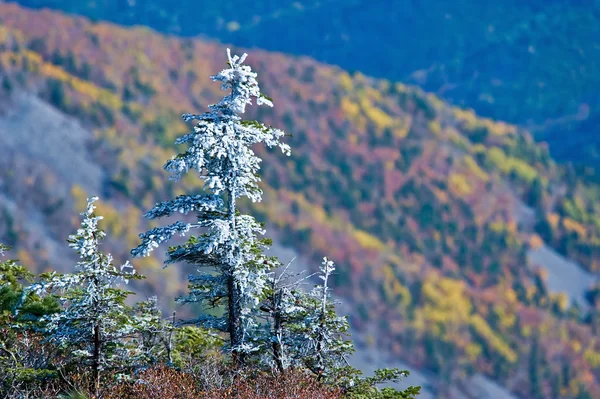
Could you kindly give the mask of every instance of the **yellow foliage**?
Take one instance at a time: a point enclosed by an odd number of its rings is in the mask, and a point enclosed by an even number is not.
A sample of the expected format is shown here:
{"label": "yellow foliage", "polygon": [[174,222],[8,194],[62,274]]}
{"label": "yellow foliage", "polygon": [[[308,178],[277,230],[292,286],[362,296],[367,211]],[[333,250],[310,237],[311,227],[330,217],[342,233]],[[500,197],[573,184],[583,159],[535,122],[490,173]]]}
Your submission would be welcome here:
{"label": "yellow foliage", "polygon": [[37,53],[30,50],[25,50],[23,53],[23,57],[27,58],[29,62],[33,62],[39,65],[43,63],[43,58]]}
{"label": "yellow foliage", "polygon": [[0,60],[2,65],[13,65],[18,68],[23,69],[25,60],[27,60],[30,69],[37,72],[42,61],[41,55],[26,49],[23,53],[7,52],[0,52]]}
{"label": "yellow foliage", "polygon": [[461,149],[468,151],[470,151],[472,145],[468,139],[458,132],[455,128],[451,127],[444,128],[444,133],[448,138],[451,142]]}
{"label": "yellow foliage", "polygon": [[353,87],[353,83],[352,79],[348,73],[344,71],[340,73],[339,80],[340,87],[344,89],[347,93],[348,92],[352,91]]}
{"label": "yellow foliage", "polygon": [[313,220],[320,224],[327,224],[331,223],[331,219],[327,215],[326,211],[322,207],[311,204],[305,197],[304,195],[297,193],[287,193],[294,199],[295,199],[301,209],[310,215],[311,215],[312,219]]}
{"label": "yellow foliage", "polygon": [[569,338],[569,332],[568,328],[565,324],[561,324],[559,330],[558,329],[560,339],[563,341],[567,341]]}
{"label": "yellow foliage", "polygon": [[600,352],[594,350],[593,343],[592,341],[592,346],[591,346],[585,350],[584,355],[583,353],[584,358],[590,366],[590,367],[595,369],[600,367]]}
{"label": "yellow foliage", "polygon": [[426,96],[429,102],[429,105],[436,109],[440,109],[444,107],[445,105],[441,99],[435,95],[433,94],[428,93]]}
{"label": "yellow foliage", "polygon": [[451,324],[458,325],[463,324],[468,321],[472,306],[465,292],[465,285],[463,281],[438,276],[432,273],[428,275],[423,284],[422,290],[426,303],[423,309],[423,313],[426,320],[449,325]]}
{"label": "yellow foliage", "polygon": [[503,122],[495,122],[489,119],[483,119],[483,124],[491,134],[499,136],[515,133],[516,131],[515,126],[509,125]]}
{"label": "yellow foliage", "polygon": [[428,129],[435,135],[433,136],[439,137],[442,129],[440,124],[439,121],[435,120],[433,120],[428,123]]}
{"label": "yellow foliage", "polygon": [[395,83],[394,87],[396,92],[400,93],[408,91],[407,90],[407,86],[401,83]]}
{"label": "yellow foliage", "polygon": [[477,127],[478,123],[477,118],[475,114],[472,109],[465,110],[458,108],[453,108],[453,114],[459,121],[463,123],[463,127],[468,130],[473,130]]}
{"label": "yellow foliage", "polygon": [[506,164],[506,156],[505,154],[500,148],[496,147],[492,147],[488,152],[488,159],[497,167],[501,167]]}
{"label": "yellow foliage", "polygon": [[135,267],[141,271],[148,270],[158,270],[162,267],[160,263],[155,257],[150,256],[141,258],[135,260]]}
{"label": "yellow foliage", "polygon": [[472,145],[472,149],[471,149],[474,154],[479,154],[488,152],[487,151],[487,147],[484,145],[480,143],[479,143]]}
{"label": "yellow foliage", "polygon": [[9,37],[9,31],[5,26],[1,25],[0,26],[0,42],[4,43]]}
{"label": "yellow foliage", "polygon": [[122,216],[123,221],[122,222],[125,227],[125,237],[128,247],[133,248],[139,244],[139,234],[138,224],[142,217],[140,210],[134,206],[130,204],[127,208]]}
{"label": "yellow foliage", "polygon": [[119,136],[117,130],[113,127],[107,127],[109,128],[100,129],[96,129],[94,130],[94,134],[96,138],[102,138],[106,140],[111,144],[115,144]]}
{"label": "yellow foliage", "polygon": [[[122,215],[118,210],[108,203],[100,201],[96,203],[97,208],[95,212],[98,215],[103,217],[99,224],[101,228],[105,229],[109,237],[114,238],[122,238],[126,240],[128,246],[132,247],[136,245],[138,241],[137,228],[138,223],[141,218],[140,210],[130,205]],[[82,187],[78,185],[73,185],[71,189],[71,195],[74,199],[76,208],[82,211],[86,208],[88,195]]]}
{"label": "yellow foliage", "polygon": [[519,177],[528,182],[532,182],[538,175],[538,174],[535,168],[523,161],[515,158],[509,158],[510,164],[510,169],[516,172]]}
{"label": "yellow foliage", "polygon": [[367,249],[371,249],[375,250],[380,251],[384,250],[386,248],[385,244],[376,237],[364,231],[358,229],[353,231],[353,236],[359,243],[363,247]]}
{"label": "yellow foliage", "polygon": [[486,129],[491,135],[501,136],[511,134],[516,132],[516,128],[503,122],[496,122],[487,118],[478,118],[472,109],[465,110],[454,107],[453,113],[458,121],[462,122],[464,128],[470,131],[480,128],[481,129]]}
{"label": "yellow foliage", "polygon": [[568,393],[564,396],[569,397],[575,397],[579,396],[581,383],[576,378],[572,378],[569,382]]}
{"label": "yellow foliage", "polygon": [[105,89],[97,87],[93,84],[78,78],[71,75],[61,68],[55,65],[48,63],[42,63],[41,70],[44,75],[70,84],[73,89],[91,99],[107,106],[112,109],[120,109],[122,106],[122,101],[117,95]]}
{"label": "yellow foliage", "polygon": [[350,118],[348,119],[353,119],[360,115],[360,106],[349,99],[345,97],[341,99],[341,108],[345,115],[346,115]]}
{"label": "yellow foliage", "polygon": [[468,195],[472,193],[473,189],[472,185],[468,182],[467,177],[459,173],[451,173],[449,177],[449,185],[450,189],[455,195],[463,197]]}
{"label": "yellow foliage", "polygon": [[76,184],[72,186],[71,191],[71,195],[73,198],[75,202],[75,207],[82,210],[85,209],[87,202],[87,194],[85,190],[80,186]]}
{"label": "yellow foliage", "polygon": [[477,333],[483,337],[490,347],[507,360],[508,362],[513,363],[517,361],[517,355],[503,339],[495,333],[483,318],[478,314],[474,314],[471,318],[470,323],[477,332]]}
{"label": "yellow foliage", "polygon": [[518,298],[516,293],[513,288],[508,287],[504,292],[506,300],[507,300],[509,304],[515,304],[518,302]]}
{"label": "yellow foliage", "polygon": [[399,298],[399,304],[402,310],[406,310],[410,305],[412,301],[412,297],[408,288],[402,285],[398,280],[393,271],[392,266],[387,265],[383,268],[384,278],[384,285],[383,289],[385,294],[388,299],[394,299]]}
{"label": "yellow foliage", "polygon": [[474,362],[475,361],[476,361],[481,354],[482,350],[481,346],[475,343],[471,342],[469,343],[468,343],[465,349],[465,351],[470,361]]}
{"label": "yellow foliage", "polygon": [[530,165],[519,159],[511,157],[507,157],[505,153],[498,147],[492,147],[488,152],[488,158],[493,165],[505,174],[507,174],[513,171],[522,179],[528,182],[533,181],[537,176],[537,171]]}
{"label": "yellow foliage", "polygon": [[383,98],[381,91],[378,90],[370,86],[368,86],[364,88],[365,94],[370,100],[374,100],[377,102],[381,101]]}
{"label": "yellow foliage", "polygon": [[553,329],[554,327],[555,326],[551,325],[551,321],[550,319],[546,319],[539,325],[538,326],[538,330],[542,335],[548,334],[548,333],[552,327]]}
{"label": "yellow foliage", "polygon": [[427,329],[426,323],[425,316],[422,312],[415,312],[414,317],[414,319],[412,323],[412,326],[417,332],[422,333]]}
{"label": "yellow foliage", "polygon": [[404,139],[408,134],[412,123],[412,120],[408,117],[404,119],[398,119],[396,125],[393,130],[393,135],[398,138],[400,139]]}
{"label": "yellow foliage", "polygon": [[502,220],[498,218],[498,219],[495,220],[489,223],[488,226],[490,229],[491,230],[497,233],[500,233],[504,231],[505,230],[505,226]]}
{"label": "yellow foliage", "polygon": [[369,101],[364,97],[361,101],[361,107],[367,118],[373,122],[379,129],[383,129],[392,127],[394,123],[394,119],[379,108],[375,106]]}
{"label": "yellow foliage", "polygon": [[489,177],[487,173],[482,169],[481,169],[477,163],[471,156],[467,155],[462,160],[465,165],[471,173],[472,173],[479,179],[485,182],[489,181]]}
{"label": "yellow foliage", "polygon": [[145,53],[144,51],[136,51],[134,55],[135,61],[136,61],[136,65],[141,66],[145,68],[149,68],[152,66],[152,62]]}
{"label": "yellow foliage", "polygon": [[514,312],[507,311],[503,306],[494,306],[494,311],[498,316],[499,321],[500,325],[503,329],[507,329],[513,327],[516,322],[516,316]]}
{"label": "yellow foliage", "polygon": [[551,295],[556,302],[561,312],[566,312],[568,309],[569,305],[569,301],[567,295],[563,292],[555,294]]}
{"label": "yellow foliage", "polygon": [[367,80],[366,76],[360,72],[359,73],[358,71],[354,73],[354,80],[357,82],[362,83],[364,84]]}
{"label": "yellow foliage", "polygon": [[0,55],[0,65],[7,65],[15,63],[17,59],[17,55],[15,53],[9,52],[1,52]]}

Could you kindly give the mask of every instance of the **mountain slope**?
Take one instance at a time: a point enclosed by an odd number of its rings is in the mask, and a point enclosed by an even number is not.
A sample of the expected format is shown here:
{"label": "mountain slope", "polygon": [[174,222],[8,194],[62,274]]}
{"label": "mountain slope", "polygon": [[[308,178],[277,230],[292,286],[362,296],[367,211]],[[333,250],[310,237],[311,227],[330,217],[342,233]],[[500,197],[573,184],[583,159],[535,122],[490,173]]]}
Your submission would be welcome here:
{"label": "mountain slope", "polygon": [[[326,253],[340,265],[335,290],[354,308],[350,321],[366,342],[437,376],[436,388],[441,396],[450,389],[463,389],[470,375],[486,374],[523,398],[600,396],[600,344],[594,338],[599,329],[598,289],[583,299],[586,286],[570,289],[571,298],[548,290],[544,271],[559,267],[582,268],[597,275],[600,246],[600,187],[591,180],[553,162],[546,147],[535,144],[529,133],[512,125],[477,117],[473,112],[456,109],[417,88],[348,72],[307,59],[254,50],[248,59],[259,75],[263,90],[275,99],[275,109],[253,109],[248,115],[291,132],[292,158],[262,149],[265,203],[243,205],[266,221],[282,242],[314,262]],[[136,234],[144,228],[140,214],[156,202],[185,191],[202,190],[199,180],[189,178],[178,184],[169,181],[160,166],[174,153],[173,138],[189,129],[177,116],[184,112],[199,112],[221,95],[219,87],[206,77],[223,67],[224,48],[216,43],[162,36],[143,28],[127,29],[47,11],[36,12],[8,4],[0,5],[0,56],[3,109],[18,110],[23,99],[33,95],[71,116],[67,120],[85,130],[85,146],[48,146],[48,155],[57,160],[69,154],[80,154],[80,163],[68,179],[63,176],[58,162],[36,171],[39,155],[22,146],[1,161],[0,240],[16,246],[26,264],[65,268],[71,264],[46,249],[46,244],[66,237],[85,196],[99,194],[104,200],[99,209],[111,238],[107,246],[121,261],[138,241]],[[143,288],[171,297],[184,290],[184,270],[173,267],[160,271],[160,259],[151,258],[134,262],[149,278]],[[557,259],[531,256],[541,249],[552,248],[560,253]],[[102,181],[90,184],[83,174],[100,167]],[[27,230],[38,222],[48,230],[38,240]],[[44,126],[44,119],[35,114],[23,119]],[[586,305],[589,313],[568,304],[570,300]],[[8,128],[3,134],[14,135],[22,133]],[[53,141],[64,139],[54,130]],[[13,118],[29,115],[13,111]]]}
{"label": "mountain slope", "polygon": [[[596,94],[600,87],[600,47],[596,44],[599,39],[600,8],[594,0],[550,0],[485,2],[469,0],[431,0],[425,5],[417,1],[390,2],[382,0],[368,1],[364,0],[256,1],[250,3],[239,1],[204,3],[181,1],[175,5],[170,0],[146,1],[96,0],[18,0],[20,4],[35,7],[49,7],[128,25],[142,24],[164,32],[193,36],[201,34],[239,45],[311,56],[319,60],[378,77],[415,83],[458,105],[474,108],[478,114],[531,127],[538,138],[548,140],[554,157],[598,166],[599,158],[600,131],[592,121],[598,119],[600,108]],[[588,149],[570,145],[573,135],[580,136]]]}

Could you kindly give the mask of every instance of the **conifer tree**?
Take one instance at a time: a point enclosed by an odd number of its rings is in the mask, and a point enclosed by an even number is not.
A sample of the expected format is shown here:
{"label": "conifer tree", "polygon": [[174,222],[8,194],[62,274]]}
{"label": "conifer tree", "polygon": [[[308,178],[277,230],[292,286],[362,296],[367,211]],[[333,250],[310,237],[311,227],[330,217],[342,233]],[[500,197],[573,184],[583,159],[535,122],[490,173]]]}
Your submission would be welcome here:
{"label": "conifer tree", "polygon": [[[378,370],[375,377],[361,379],[359,371],[348,366],[344,356],[353,351],[352,343],[344,339],[349,326],[346,318],[337,316],[330,294],[329,279],[335,269],[333,263],[324,257],[320,277],[323,282],[308,293],[301,292],[299,281],[287,283],[269,271],[282,265],[276,259],[265,255],[263,251],[271,241],[258,237],[264,234],[262,227],[251,215],[242,214],[237,208],[237,200],[244,196],[254,202],[262,201],[262,192],[257,184],[260,180],[257,174],[261,160],[252,151],[251,145],[263,143],[268,147],[279,147],[286,156],[290,154],[289,146],[281,142],[284,132],[256,121],[243,120],[241,116],[254,97],[257,104],[273,106],[272,101],[261,93],[254,73],[244,63],[246,55],[232,57],[228,48],[228,68],[211,78],[222,83],[221,88],[229,92],[219,103],[209,106],[209,113],[182,115],[185,121],[198,120],[193,131],[177,139],[175,144],[184,144],[187,148],[167,162],[164,168],[171,173],[171,179],[177,180],[194,169],[205,184],[202,192],[179,196],[171,200],[159,203],[144,215],[148,219],[169,217],[177,213],[185,215],[195,212],[196,222],[177,221],[164,227],[156,227],[139,235],[143,242],[131,251],[133,256],[146,256],[161,244],[178,235],[185,236],[192,230],[197,230],[197,235],[190,236],[185,243],[169,247],[165,264],[184,262],[197,266],[198,274],[189,276],[189,294],[177,300],[181,303],[199,303],[207,307],[224,306],[223,314],[217,316],[206,314],[183,322],[228,333],[234,364],[242,365],[250,353],[262,355],[261,359],[271,368],[281,372],[291,367],[307,368],[323,380],[348,387],[354,386],[354,392],[367,392],[390,397],[391,392],[382,393],[374,385],[400,378],[408,373],[397,370]],[[419,390],[412,387],[397,397],[410,397]],[[259,324],[261,311],[269,323]]]}
{"label": "conifer tree", "polygon": [[[337,316],[335,304],[330,295],[329,280],[335,269],[333,262],[324,257],[318,276],[322,282],[307,294],[302,288],[302,283],[313,275],[299,279],[295,279],[299,274],[294,275],[287,273],[288,265],[280,275],[270,274],[264,302],[259,309],[266,314],[267,319],[265,336],[262,341],[269,344],[262,347],[262,363],[282,374],[291,369],[308,369],[320,380],[343,388],[351,398],[416,398],[421,388],[412,386],[400,392],[392,388],[377,389],[377,385],[391,382],[398,383],[410,374],[406,371],[397,369],[377,369],[373,377],[362,377],[362,372],[348,364],[346,357],[354,351],[353,343],[348,338],[349,324],[346,317]],[[274,268],[282,266],[275,259],[271,258]]]}
{"label": "conifer tree", "polygon": [[241,116],[254,97],[258,105],[273,106],[272,101],[261,93],[254,73],[244,62],[247,54],[233,57],[228,49],[228,67],[211,78],[222,83],[221,88],[229,92],[219,103],[209,106],[209,111],[201,115],[183,114],[184,121],[198,120],[192,132],[176,140],[176,144],[186,144],[187,149],[167,162],[164,168],[172,174],[171,178],[178,181],[183,174],[195,170],[204,181],[204,193],[184,195],[157,205],[144,216],[153,219],[171,215],[177,212],[185,214],[196,212],[198,222],[190,223],[179,221],[165,227],[154,228],[140,235],[142,243],[131,252],[135,256],[147,256],[152,249],[176,235],[185,235],[192,229],[198,229],[200,234],[190,237],[185,244],[172,247],[167,252],[167,264],[183,261],[198,266],[198,274],[189,277],[190,294],[178,300],[182,303],[199,303],[209,306],[223,306],[227,308],[222,316],[203,315],[187,322],[228,332],[234,360],[237,364],[242,363],[245,354],[255,351],[259,345],[256,341],[257,324],[252,310],[259,304],[267,279],[266,258],[261,250],[269,242],[258,237],[265,232],[252,216],[239,213],[236,201],[243,196],[254,202],[261,201],[263,194],[257,184],[260,179],[257,174],[261,160],[253,152],[251,145],[262,143],[269,147],[279,147],[285,154],[290,155],[289,146],[281,142],[284,132],[255,121],[243,120]]}
{"label": "conifer tree", "polygon": [[267,337],[263,340],[271,344],[265,349],[268,355],[264,361],[282,373],[288,368],[305,367],[321,378],[329,377],[338,370],[348,366],[345,357],[354,351],[352,342],[347,340],[349,325],[346,317],[336,316],[335,303],[330,296],[329,279],[335,268],[333,262],[324,257],[318,276],[322,283],[315,286],[313,290],[307,293],[303,291],[301,284],[313,275],[294,280],[294,276],[287,273],[287,266],[280,275],[271,274],[263,303],[260,308],[267,316]]}
{"label": "conifer tree", "polygon": [[321,284],[316,286],[313,290],[302,299],[301,303],[305,310],[304,326],[305,331],[304,365],[320,378],[328,378],[336,370],[348,365],[345,357],[355,351],[352,342],[344,338],[348,336],[349,324],[347,318],[338,316],[335,310],[335,303],[331,298],[329,280],[335,269],[334,263],[325,256],[320,267],[320,273],[318,277],[322,280]]}
{"label": "conifer tree", "polygon": [[173,339],[175,332],[175,313],[173,313],[173,317],[170,321],[164,319],[161,311],[158,306],[158,298],[155,295],[147,300],[136,304],[133,310],[132,324],[144,328],[138,328],[139,332],[135,337],[134,341],[139,350],[137,364],[155,364],[159,362],[163,362],[169,364],[173,364]]}
{"label": "conifer tree", "polygon": [[133,360],[139,358],[139,349],[134,346],[131,338],[141,329],[145,329],[144,325],[134,325],[131,315],[131,309],[125,305],[125,300],[132,292],[116,287],[119,282],[127,283],[129,279],[140,278],[128,262],[118,269],[112,264],[112,255],[100,252],[99,243],[106,235],[97,224],[103,218],[94,214],[96,197],[88,199],[86,211],[81,214],[83,218],[81,226],[74,235],[68,237],[69,246],[77,251],[80,256],[75,272],[61,275],[54,272],[38,283],[31,286],[28,290],[39,294],[46,293],[52,294],[62,306],[62,311],[48,316],[42,329],[50,342],[65,350],[66,364],[90,367],[93,374],[92,391],[97,392],[99,385],[100,371],[107,369],[117,370],[130,365]]}
{"label": "conifer tree", "polygon": [[[266,343],[261,349],[262,355],[261,362],[273,370],[283,373],[290,368],[301,366],[304,331],[302,324],[307,310],[304,306],[306,294],[301,290],[301,283],[311,276],[300,279],[295,278],[300,275],[287,273],[291,262],[278,274],[270,273],[265,294],[265,298],[260,308],[263,313],[262,317],[266,319],[264,336],[261,340]],[[276,259],[272,259],[274,269],[281,266]]]}
{"label": "conifer tree", "polygon": [[[54,299],[49,297],[41,298],[33,294],[24,294],[23,284],[32,282],[34,275],[27,268],[12,260],[0,260],[0,393],[7,396],[18,395],[35,385],[34,381],[41,381],[54,376],[54,371],[50,369],[50,359],[56,354],[40,344],[41,339],[35,332],[40,317],[58,311],[58,305]],[[11,248],[0,244],[0,258]]]}
{"label": "conifer tree", "polygon": [[[15,260],[8,260],[0,262],[0,310],[7,314],[13,314],[16,309],[22,294],[22,282],[32,281],[34,276],[26,267],[19,265]],[[0,243],[0,257],[4,256],[9,249],[10,248]]]}

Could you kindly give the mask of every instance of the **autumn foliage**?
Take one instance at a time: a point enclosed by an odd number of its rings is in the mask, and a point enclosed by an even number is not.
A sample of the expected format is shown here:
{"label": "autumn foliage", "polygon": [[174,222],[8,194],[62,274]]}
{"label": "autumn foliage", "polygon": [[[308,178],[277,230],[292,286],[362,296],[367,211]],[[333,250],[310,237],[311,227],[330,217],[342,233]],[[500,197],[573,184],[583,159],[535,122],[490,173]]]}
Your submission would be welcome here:
{"label": "autumn foliage", "polygon": [[[269,167],[263,170],[264,204],[242,204],[275,228],[283,243],[293,245],[317,260],[327,253],[349,272],[336,275],[336,292],[351,299],[356,308],[350,323],[359,331],[376,330],[377,346],[410,361],[413,366],[433,370],[448,386],[480,372],[510,386],[522,397],[534,398],[533,392],[544,392],[547,397],[600,397],[600,309],[595,301],[588,314],[548,288],[546,279],[530,256],[535,249],[551,248],[593,273],[600,269],[600,186],[591,172],[585,175],[555,163],[545,145],[536,143],[528,132],[509,124],[477,117],[472,111],[455,108],[414,87],[346,72],[305,58],[291,59],[281,54],[255,53],[253,68],[260,71],[265,92],[273,93],[278,107],[252,116],[294,133],[289,142],[296,151],[288,161],[267,150],[256,149]],[[218,88],[202,77],[223,67],[221,46],[204,41],[161,36],[142,28],[125,29],[47,11],[31,12],[12,4],[0,5],[0,60],[5,92],[25,89],[79,120],[94,132],[88,154],[109,176],[104,213],[109,235],[115,238],[106,247],[122,258],[135,243],[140,211],[181,192],[161,175],[162,162],[173,153],[172,139],[189,128],[178,120],[181,113],[218,99]],[[46,201],[57,205],[44,215],[54,234],[64,236],[71,229],[69,211],[87,195],[81,185],[68,186],[65,198],[56,194],[60,180],[55,172],[23,169],[18,158],[0,159],[5,167],[0,173],[13,169],[29,177],[23,185],[8,184],[7,196],[18,198],[25,208],[47,209]],[[25,232],[7,222],[8,236],[19,242],[20,258],[30,264],[49,264],[50,252],[37,249]],[[149,272],[161,267],[156,260],[139,264],[142,272],[150,276],[143,288],[174,296],[184,288],[183,279],[167,287]],[[183,179],[187,189],[200,189],[199,181]]]}

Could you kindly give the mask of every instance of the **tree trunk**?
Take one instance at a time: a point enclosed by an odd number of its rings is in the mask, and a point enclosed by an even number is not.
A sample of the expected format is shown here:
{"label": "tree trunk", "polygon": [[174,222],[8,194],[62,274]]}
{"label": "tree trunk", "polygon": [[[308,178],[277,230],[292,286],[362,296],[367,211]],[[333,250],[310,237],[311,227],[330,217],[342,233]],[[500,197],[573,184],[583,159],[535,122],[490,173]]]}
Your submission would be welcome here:
{"label": "tree trunk", "polygon": [[[235,367],[239,367],[243,365],[245,356],[236,349],[242,342],[243,338],[243,327],[241,321],[241,294],[240,289],[234,278],[233,273],[237,266],[236,262],[235,243],[230,243],[230,259],[233,259],[233,264],[229,264],[228,292],[229,324],[230,343],[233,349],[232,356]],[[236,227],[235,212],[236,214],[235,194],[234,190],[228,188],[228,216],[230,227],[230,231],[234,232]]]}
{"label": "tree trunk", "polygon": [[94,327],[94,338],[93,361],[93,386],[92,391],[95,397],[97,397],[99,389],[100,381],[99,375],[100,363],[100,346],[101,342],[100,337],[100,327],[97,321]]}
{"label": "tree trunk", "polygon": [[283,295],[282,290],[277,290],[274,294],[273,313],[274,325],[274,331],[277,341],[274,341],[272,345],[274,359],[278,369],[283,374],[285,370],[283,360],[283,350],[281,342],[282,334],[282,322],[281,318],[282,296]]}
{"label": "tree trunk", "polygon": [[329,272],[326,272],[325,277],[323,283],[323,291],[321,307],[321,313],[319,319],[319,332],[316,351],[318,375],[317,380],[319,381],[322,379],[324,370],[324,362],[323,349],[324,333],[326,326],[327,298],[328,282]]}
{"label": "tree trunk", "polygon": [[172,346],[172,341],[173,333],[175,329],[175,325],[176,311],[173,311],[172,318],[172,319],[167,345],[167,352],[168,364],[171,365],[173,364],[172,352],[173,344]]}

